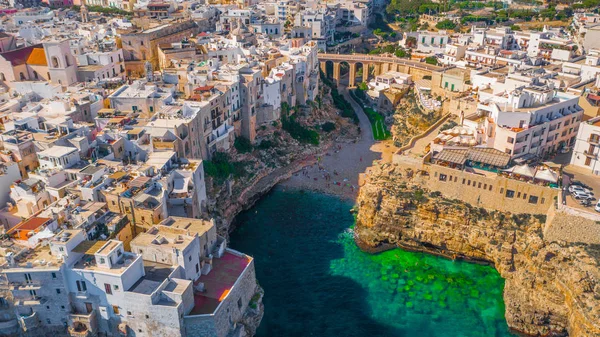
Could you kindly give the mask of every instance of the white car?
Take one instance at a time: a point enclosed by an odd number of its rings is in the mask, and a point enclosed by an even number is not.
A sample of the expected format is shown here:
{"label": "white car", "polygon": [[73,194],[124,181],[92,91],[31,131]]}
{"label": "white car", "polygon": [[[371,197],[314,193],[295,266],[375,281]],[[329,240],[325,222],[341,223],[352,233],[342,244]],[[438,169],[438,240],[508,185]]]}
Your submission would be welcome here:
{"label": "white car", "polygon": [[581,191],[577,191],[577,190],[571,193],[571,195],[577,200],[593,199],[593,195]]}
{"label": "white car", "polygon": [[570,185],[568,189],[570,193],[577,191],[584,193],[591,194],[591,191],[582,187],[583,186],[577,185]]}
{"label": "white car", "polygon": [[594,209],[596,210],[594,211],[600,212],[600,202],[599,200],[597,204],[596,204]]}

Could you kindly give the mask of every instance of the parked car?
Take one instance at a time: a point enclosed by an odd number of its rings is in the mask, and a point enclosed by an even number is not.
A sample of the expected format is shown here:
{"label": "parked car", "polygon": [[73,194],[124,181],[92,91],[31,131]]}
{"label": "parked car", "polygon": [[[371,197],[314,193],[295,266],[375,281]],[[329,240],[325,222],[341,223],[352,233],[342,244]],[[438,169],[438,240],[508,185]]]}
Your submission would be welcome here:
{"label": "parked car", "polygon": [[599,200],[597,204],[596,204],[594,209],[596,210],[594,211],[600,212],[600,202]]}
{"label": "parked car", "polygon": [[593,195],[580,191],[575,191],[570,194],[577,200],[581,200],[585,199],[585,200],[589,199],[593,199],[594,197]]}
{"label": "parked car", "polygon": [[570,182],[570,185],[574,185],[581,186],[581,187],[589,190],[593,190],[594,189],[580,181],[574,180]]}
{"label": "parked car", "polygon": [[579,185],[570,185],[568,189],[570,193],[577,191],[584,193],[591,194],[591,191]]}

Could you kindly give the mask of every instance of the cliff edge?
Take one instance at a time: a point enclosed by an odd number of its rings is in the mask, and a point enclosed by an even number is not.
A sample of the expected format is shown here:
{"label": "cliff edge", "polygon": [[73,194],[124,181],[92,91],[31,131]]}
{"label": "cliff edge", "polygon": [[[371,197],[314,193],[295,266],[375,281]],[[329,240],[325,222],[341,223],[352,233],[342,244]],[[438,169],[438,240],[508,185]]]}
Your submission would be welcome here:
{"label": "cliff edge", "polygon": [[543,231],[545,216],[491,211],[471,206],[459,200],[448,200],[438,193],[421,189],[413,179],[413,172],[402,170],[396,166],[387,164],[372,170],[365,184],[360,190],[357,202],[359,208],[355,232],[357,244],[365,250],[375,251],[394,246],[443,255],[450,258],[461,258],[493,264],[505,280],[504,299],[506,307],[506,317],[509,327],[524,334],[551,336],[600,336],[600,247],[596,245],[566,243],[558,241],[550,242],[544,238]]}

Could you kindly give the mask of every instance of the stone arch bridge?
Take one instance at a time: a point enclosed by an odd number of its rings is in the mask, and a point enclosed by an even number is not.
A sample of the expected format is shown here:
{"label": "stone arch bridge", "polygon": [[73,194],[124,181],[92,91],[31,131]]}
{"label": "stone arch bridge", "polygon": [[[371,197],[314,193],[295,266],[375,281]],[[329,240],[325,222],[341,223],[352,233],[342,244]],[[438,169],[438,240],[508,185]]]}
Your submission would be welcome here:
{"label": "stone arch bridge", "polygon": [[[332,77],[337,84],[340,84],[341,74],[341,63],[347,63],[349,68],[348,85],[350,87],[356,86],[357,65],[361,65],[363,69],[363,81],[368,81],[371,71],[364,71],[364,69],[373,69],[373,76],[377,76],[385,73],[389,71],[397,71],[413,75],[413,80],[421,79],[425,76],[435,77],[435,73],[440,74],[451,67],[446,67],[438,66],[416,61],[389,56],[384,56],[361,54],[341,54],[319,53],[318,57],[321,69],[327,76],[327,64],[333,64],[333,72]],[[364,74],[367,74],[365,79]]]}

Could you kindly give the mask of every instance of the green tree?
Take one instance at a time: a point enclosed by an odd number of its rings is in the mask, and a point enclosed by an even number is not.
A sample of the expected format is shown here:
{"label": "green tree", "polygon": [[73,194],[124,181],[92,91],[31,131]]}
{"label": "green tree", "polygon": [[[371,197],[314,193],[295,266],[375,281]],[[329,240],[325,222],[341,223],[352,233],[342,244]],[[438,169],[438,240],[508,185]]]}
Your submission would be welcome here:
{"label": "green tree", "polygon": [[362,82],[358,85],[358,89],[362,91],[366,91],[368,90],[368,86],[366,82]]}
{"label": "green tree", "polygon": [[247,153],[252,151],[252,145],[250,141],[246,138],[242,136],[235,138],[234,146],[239,153]]}
{"label": "green tree", "polygon": [[438,64],[437,58],[433,57],[429,56],[431,57],[427,57],[426,56],[425,61],[427,64],[436,65]]}
{"label": "green tree", "polygon": [[452,21],[447,19],[441,21],[436,24],[436,28],[441,29],[454,29],[456,28],[456,24]]}

